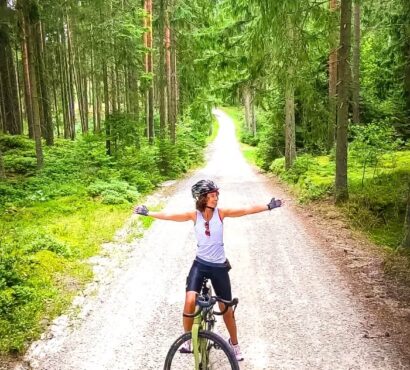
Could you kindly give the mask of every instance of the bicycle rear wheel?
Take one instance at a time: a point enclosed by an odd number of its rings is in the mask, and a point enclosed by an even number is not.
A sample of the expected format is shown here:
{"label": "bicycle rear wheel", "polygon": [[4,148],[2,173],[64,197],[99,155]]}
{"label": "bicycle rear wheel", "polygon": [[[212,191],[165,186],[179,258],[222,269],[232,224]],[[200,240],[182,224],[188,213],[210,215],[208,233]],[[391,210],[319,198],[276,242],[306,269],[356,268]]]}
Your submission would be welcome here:
{"label": "bicycle rear wheel", "polygon": [[[207,364],[200,364],[200,370],[239,370],[239,365],[228,343],[218,335],[212,332],[206,331],[199,331],[199,341],[206,341],[207,356],[199,356],[203,358],[207,358]],[[186,341],[191,340],[191,333],[185,333],[176,340],[169,349],[164,366],[164,370],[192,370],[195,368],[194,355],[191,353],[180,353],[179,349]]]}

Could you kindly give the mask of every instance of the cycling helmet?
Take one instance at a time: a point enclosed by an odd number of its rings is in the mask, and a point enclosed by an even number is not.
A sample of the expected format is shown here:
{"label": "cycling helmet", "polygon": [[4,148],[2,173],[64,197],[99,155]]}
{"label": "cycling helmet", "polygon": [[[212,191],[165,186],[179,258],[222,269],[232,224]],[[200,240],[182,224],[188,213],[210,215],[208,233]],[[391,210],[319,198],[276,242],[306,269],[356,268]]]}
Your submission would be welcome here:
{"label": "cycling helmet", "polygon": [[201,180],[192,186],[191,190],[193,198],[197,199],[202,195],[204,195],[213,192],[218,191],[219,189],[215,183],[213,181],[209,180]]}

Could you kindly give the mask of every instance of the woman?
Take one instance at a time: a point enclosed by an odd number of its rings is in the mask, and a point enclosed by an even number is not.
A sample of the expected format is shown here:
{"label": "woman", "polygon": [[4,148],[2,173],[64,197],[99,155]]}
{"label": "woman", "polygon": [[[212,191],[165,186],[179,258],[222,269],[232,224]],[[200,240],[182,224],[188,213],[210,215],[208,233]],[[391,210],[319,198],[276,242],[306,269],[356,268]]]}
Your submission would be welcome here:
{"label": "woman", "polygon": [[[225,256],[223,237],[223,221],[225,217],[238,217],[270,210],[281,206],[283,201],[272,198],[268,204],[250,206],[246,208],[228,209],[217,208],[219,196],[219,189],[213,181],[207,180],[201,180],[192,186],[192,195],[196,201],[196,210],[183,213],[172,214],[161,212],[150,212],[145,205],[135,207],[135,213],[146,216],[150,216],[158,219],[176,221],[193,221],[198,246],[196,256],[189,273],[186,284],[186,293],[184,309],[184,313],[193,313],[195,309],[196,297],[200,290],[204,276],[211,280],[216,295],[228,301],[232,300],[231,287],[229,275],[230,265]],[[244,360],[237,339],[237,329],[232,307],[231,306],[223,316],[230,337],[229,342],[238,361]],[[183,325],[186,332],[191,331],[193,319],[183,316]],[[186,342],[185,346],[179,350],[184,353],[191,353],[190,343]]]}

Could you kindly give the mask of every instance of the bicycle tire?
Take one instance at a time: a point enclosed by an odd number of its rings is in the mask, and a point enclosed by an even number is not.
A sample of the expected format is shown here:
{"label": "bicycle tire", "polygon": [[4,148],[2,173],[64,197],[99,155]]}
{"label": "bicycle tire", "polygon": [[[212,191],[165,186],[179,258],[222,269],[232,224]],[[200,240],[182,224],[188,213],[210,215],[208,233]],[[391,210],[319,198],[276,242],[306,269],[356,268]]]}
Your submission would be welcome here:
{"label": "bicycle tire", "polygon": [[[208,341],[209,349],[213,353],[209,357],[210,359],[214,358],[215,363],[211,363],[205,368],[201,368],[201,370],[240,370],[239,365],[228,343],[217,334],[206,330],[201,330],[199,333],[199,338],[204,339]],[[194,358],[193,354],[182,354],[178,351],[183,343],[191,339],[191,333],[189,332],[178,337],[171,346],[167,354],[164,365],[164,370],[194,370]]]}

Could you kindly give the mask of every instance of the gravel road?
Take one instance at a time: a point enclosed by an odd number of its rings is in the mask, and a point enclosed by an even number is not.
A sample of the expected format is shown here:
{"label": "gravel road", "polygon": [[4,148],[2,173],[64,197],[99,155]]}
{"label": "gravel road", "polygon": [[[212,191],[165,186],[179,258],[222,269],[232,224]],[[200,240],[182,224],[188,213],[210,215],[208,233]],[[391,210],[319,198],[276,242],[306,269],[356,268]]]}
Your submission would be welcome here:
{"label": "gravel road", "polygon": [[[240,302],[236,313],[240,343],[245,357],[240,369],[408,369],[390,337],[381,336],[371,339],[365,337],[365,325],[371,314],[349,289],[349,285],[337,267],[308,234],[290,206],[272,211],[234,219],[225,219],[225,241],[226,253],[232,264],[231,277],[234,296],[238,296]],[[98,264],[100,281],[76,300],[73,314],[60,317],[43,339],[33,344],[26,355],[26,364],[15,367],[48,370],[134,370],[161,369],[169,346],[182,331],[182,311],[186,274],[195,255],[195,242],[192,224],[156,220],[143,237],[125,245],[119,243],[110,245],[111,251],[122,251],[121,263],[111,266],[107,257]],[[221,125],[218,136],[207,152],[207,165],[189,177],[173,185],[167,195],[159,195],[166,211],[180,211],[192,209],[193,203],[189,187],[200,178],[212,178],[221,188],[219,207],[233,207],[267,202],[272,196],[283,197],[280,190],[273,188],[271,182],[246,163],[240,152],[231,120],[222,111],[215,111]],[[220,319],[216,329],[226,338],[228,333]]]}

